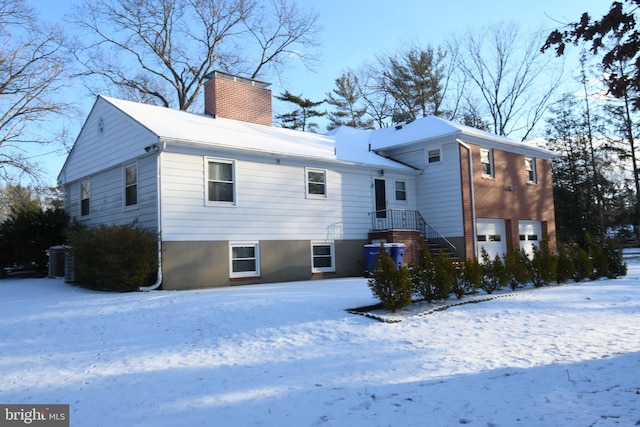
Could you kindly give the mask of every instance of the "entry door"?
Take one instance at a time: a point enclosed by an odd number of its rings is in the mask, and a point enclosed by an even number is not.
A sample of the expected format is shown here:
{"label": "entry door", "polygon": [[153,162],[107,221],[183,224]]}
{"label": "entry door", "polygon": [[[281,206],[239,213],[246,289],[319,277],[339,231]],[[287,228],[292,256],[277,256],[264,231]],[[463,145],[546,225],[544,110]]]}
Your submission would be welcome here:
{"label": "entry door", "polygon": [[374,183],[375,191],[375,204],[376,218],[386,218],[386,209],[387,205],[386,194],[386,187],[384,179],[375,179]]}

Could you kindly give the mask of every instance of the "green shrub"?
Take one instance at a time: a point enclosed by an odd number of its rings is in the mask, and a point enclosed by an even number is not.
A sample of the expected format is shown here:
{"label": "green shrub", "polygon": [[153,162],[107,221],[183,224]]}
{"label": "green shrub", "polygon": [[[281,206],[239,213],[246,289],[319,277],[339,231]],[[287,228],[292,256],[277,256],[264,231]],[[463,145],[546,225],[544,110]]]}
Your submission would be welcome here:
{"label": "green shrub", "polygon": [[589,277],[593,274],[593,266],[587,252],[575,242],[570,242],[568,245],[568,254],[573,263],[574,267],[573,278],[575,282],[580,282]]}
{"label": "green shrub", "polygon": [[435,264],[432,256],[424,241],[421,241],[417,246],[417,251],[416,260],[410,265],[409,274],[410,282],[412,283],[413,293],[425,300],[425,301],[430,302],[436,298],[435,275]]}
{"label": "green shrub", "polygon": [[507,279],[507,282],[513,291],[516,289],[527,284],[529,280],[528,258],[525,251],[515,246],[511,246],[505,255],[505,259],[504,261]]}
{"label": "green shrub", "polygon": [[452,290],[458,299],[461,299],[467,293],[475,292],[480,286],[482,278],[482,269],[477,259],[469,258],[459,265],[458,272],[454,281]]}
{"label": "green shrub", "polygon": [[550,251],[548,238],[545,236],[540,243],[540,247],[533,246],[533,256],[529,265],[529,272],[531,280],[536,287],[548,285],[555,280],[558,259],[557,256]]}
{"label": "green shrub", "polygon": [[482,272],[481,287],[487,294],[491,294],[495,291],[500,290],[507,282],[506,270],[503,262],[499,255],[496,255],[494,259],[491,259],[487,251],[483,248],[481,252],[481,260],[482,258],[481,266]]}
{"label": "green shrub", "polygon": [[452,259],[447,253],[440,251],[434,260],[434,275],[435,299],[445,299],[449,298],[456,275],[456,269],[453,264]]}
{"label": "green shrub", "polygon": [[558,247],[558,259],[556,271],[556,281],[559,283],[564,283],[573,278],[576,269],[572,258],[568,249],[565,245],[559,244]]}
{"label": "green shrub", "polygon": [[615,278],[621,276],[625,276],[627,273],[627,266],[625,262],[624,264],[623,257],[622,248],[615,241],[611,239],[606,239],[604,246],[604,251],[608,261],[608,278]]}
{"label": "green shrub", "polygon": [[586,235],[585,240],[587,246],[587,250],[593,266],[593,270],[590,279],[596,279],[602,277],[607,277],[609,274],[609,262],[601,244],[589,235]]}
{"label": "green shrub", "polygon": [[94,289],[120,291],[133,291],[154,282],[158,264],[157,252],[158,236],[156,232],[131,225],[102,225],[90,228],[76,224],[69,232],[69,241],[74,259],[74,264],[76,279],[84,286]]}
{"label": "green shrub", "polygon": [[395,312],[396,310],[410,305],[412,301],[412,285],[409,279],[409,274],[408,269],[403,266],[397,268],[394,261],[381,244],[380,251],[376,258],[375,268],[372,274],[372,278],[368,280],[368,284],[373,293],[381,302],[385,309]]}

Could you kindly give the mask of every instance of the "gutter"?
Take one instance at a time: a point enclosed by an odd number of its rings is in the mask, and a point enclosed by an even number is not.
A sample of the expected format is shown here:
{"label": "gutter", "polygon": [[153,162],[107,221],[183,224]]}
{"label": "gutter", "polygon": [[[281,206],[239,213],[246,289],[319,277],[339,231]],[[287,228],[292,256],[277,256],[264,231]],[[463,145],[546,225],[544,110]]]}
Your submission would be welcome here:
{"label": "gutter", "polygon": [[163,278],[162,271],[162,229],[162,223],[161,192],[161,155],[166,147],[166,143],[162,143],[162,147],[156,155],[157,169],[157,205],[158,213],[157,211],[158,229],[157,231],[158,235],[158,242],[157,246],[158,256],[158,260],[157,279],[155,283],[149,286],[142,286],[137,289],[142,292],[156,290],[161,286]]}
{"label": "gutter", "polygon": [[460,139],[456,138],[456,140],[462,147],[466,149],[468,153],[469,171],[470,178],[471,196],[472,218],[472,230],[473,236],[472,236],[474,244],[473,245],[473,255],[477,260],[477,243],[476,222],[475,199],[475,190],[473,176],[473,171],[472,154],[471,147]]}

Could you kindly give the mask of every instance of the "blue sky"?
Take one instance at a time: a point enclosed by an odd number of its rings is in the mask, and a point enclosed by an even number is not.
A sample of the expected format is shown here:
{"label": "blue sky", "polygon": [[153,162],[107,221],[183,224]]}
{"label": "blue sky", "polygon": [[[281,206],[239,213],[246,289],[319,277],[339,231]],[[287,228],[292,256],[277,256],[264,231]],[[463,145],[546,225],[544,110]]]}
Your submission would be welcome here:
{"label": "blue sky", "polygon": [[[273,82],[272,90],[275,95],[287,90],[315,101],[323,99],[334,87],[334,81],[346,68],[357,68],[365,62],[374,60],[376,55],[395,52],[405,43],[414,41],[424,46],[429,44],[436,46],[443,44],[453,35],[462,33],[470,28],[476,28],[499,21],[513,21],[519,24],[523,30],[541,30],[550,31],[559,26],[559,22],[575,22],[585,10],[597,17],[603,16],[611,4],[611,0],[539,0],[535,1],[505,0],[448,0],[444,1],[422,0],[299,0],[300,5],[309,5],[319,13],[319,20],[323,28],[319,41],[321,45],[319,53],[321,61],[313,72],[299,66],[285,71],[283,83]],[[28,0],[45,20],[60,21],[76,1],[70,0]],[[49,156],[44,165],[50,182],[54,183],[66,156],[61,154]],[[82,103],[85,117],[95,99],[91,98]],[[82,123],[77,123],[76,135]]]}

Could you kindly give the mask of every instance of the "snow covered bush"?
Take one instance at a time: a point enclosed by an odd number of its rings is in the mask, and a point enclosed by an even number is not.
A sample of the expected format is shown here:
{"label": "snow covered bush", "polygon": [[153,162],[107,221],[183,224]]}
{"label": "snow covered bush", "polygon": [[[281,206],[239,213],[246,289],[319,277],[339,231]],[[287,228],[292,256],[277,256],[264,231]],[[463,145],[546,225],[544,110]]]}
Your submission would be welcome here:
{"label": "snow covered bush", "polygon": [[376,258],[375,267],[371,279],[369,279],[368,284],[373,293],[381,302],[385,309],[393,311],[410,305],[412,301],[412,285],[409,279],[409,273],[407,268],[403,266],[397,267],[394,261],[382,245],[380,251]]}
{"label": "snow covered bush", "polygon": [[94,289],[120,291],[136,291],[139,287],[153,284],[158,265],[157,252],[158,236],[156,232],[131,225],[102,225],[91,228],[75,224],[68,233],[69,241],[74,259],[74,266],[76,278],[82,285]]}

